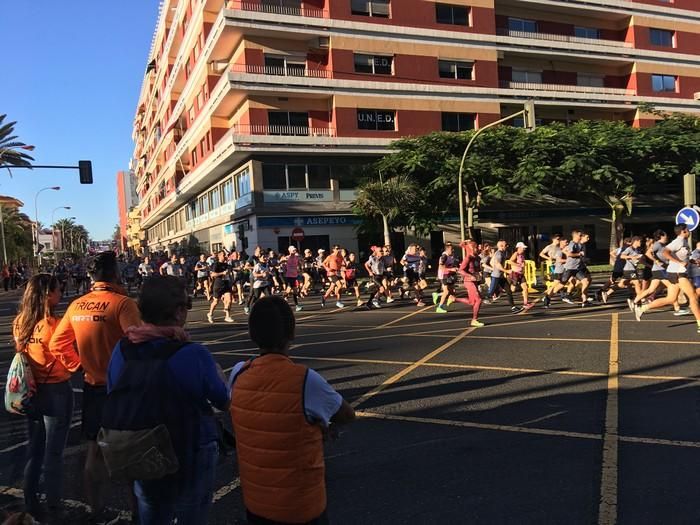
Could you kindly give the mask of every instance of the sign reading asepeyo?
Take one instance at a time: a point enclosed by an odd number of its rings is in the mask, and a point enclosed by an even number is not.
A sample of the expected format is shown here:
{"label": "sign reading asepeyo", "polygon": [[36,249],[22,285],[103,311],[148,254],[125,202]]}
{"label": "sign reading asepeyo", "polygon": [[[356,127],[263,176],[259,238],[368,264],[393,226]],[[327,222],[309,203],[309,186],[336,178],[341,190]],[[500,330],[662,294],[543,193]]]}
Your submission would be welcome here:
{"label": "sign reading asepeyo", "polygon": [[680,225],[681,224],[685,224],[688,228],[689,231],[693,231],[697,229],[700,224],[700,214],[696,208],[687,206],[683,208],[677,213],[675,222]]}

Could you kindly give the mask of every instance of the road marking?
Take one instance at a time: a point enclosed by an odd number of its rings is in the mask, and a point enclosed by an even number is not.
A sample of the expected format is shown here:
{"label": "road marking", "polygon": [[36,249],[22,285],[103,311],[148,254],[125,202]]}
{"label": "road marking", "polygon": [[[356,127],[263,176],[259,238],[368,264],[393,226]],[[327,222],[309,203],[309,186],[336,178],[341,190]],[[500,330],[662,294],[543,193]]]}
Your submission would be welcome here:
{"label": "road marking", "polygon": [[355,408],[378,394],[391,385],[395,383],[408,374],[463,339],[476,329],[471,327],[464,330],[458,335],[423,357],[386,380],[375,388],[368,392],[351,404]]}
{"label": "road marking", "polygon": [[[25,446],[30,442],[26,440],[21,442],[7,447],[2,449],[0,449],[0,454],[2,454],[16,450]],[[81,424],[80,420],[72,423],[70,426],[71,429],[76,427]]]}
{"label": "road marking", "polygon": [[605,413],[605,428],[603,436],[603,448],[601,486],[598,520],[598,525],[613,525],[617,523],[618,475],[618,445],[619,403],[618,394],[619,380],[618,376],[619,370],[619,314],[613,313],[611,317],[610,349],[607,394]]}
{"label": "road marking", "polygon": [[386,328],[392,325],[399,323],[399,322],[412,317],[428,310],[429,309],[434,307],[434,305],[429,305],[422,308],[412,312],[394,320],[384,324],[376,327],[376,329]]}
{"label": "road marking", "polygon": [[231,482],[217,490],[214,494],[212,499],[213,503],[215,503],[230,493],[237,489],[240,485],[240,478],[236,478]]}

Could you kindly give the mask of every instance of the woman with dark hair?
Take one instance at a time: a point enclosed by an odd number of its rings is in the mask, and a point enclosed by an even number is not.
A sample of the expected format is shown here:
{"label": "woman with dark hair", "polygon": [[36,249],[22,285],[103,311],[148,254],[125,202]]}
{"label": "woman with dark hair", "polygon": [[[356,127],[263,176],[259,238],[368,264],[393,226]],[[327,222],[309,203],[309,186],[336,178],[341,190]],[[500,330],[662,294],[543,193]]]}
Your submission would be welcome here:
{"label": "woman with dark hair", "polygon": [[122,397],[129,386],[135,391],[139,391],[141,380],[149,382],[157,378],[137,378],[136,371],[131,378],[125,376],[138,368],[129,367],[127,361],[156,359],[166,351],[166,387],[159,390],[163,397],[155,402],[164,408],[164,417],[179,465],[177,472],[158,479],[134,481],[134,492],[138,501],[140,521],[142,525],[171,523],[174,517],[181,525],[206,524],[208,511],[212,501],[218,452],[218,429],[211,406],[227,411],[229,403],[229,393],[222,371],[204,346],[190,341],[184,327],[191,304],[184,281],[174,276],[155,276],[144,281],[138,303],[143,322],[142,326],[133,326],[127,329],[125,338],[121,339],[114,349],[108,368],[108,393],[118,390]]}
{"label": "woman with dark hair", "polygon": [[24,472],[25,503],[28,511],[38,518],[45,515],[39,504],[39,481],[43,474],[43,487],[46,494],[48,509],[52,517],[60,514],[63,462],[63,453],[69,432],[73,407],[73,393],[70,381],[71,374],[76,368],[68,368],[60,358],[49,350],[49,343],[58,323],[53,310],[61,299],[61,287],[57,278],[48,274],[38,274],[28,282],[20,304],[19,312],[14,321],[13,329],[16,351],[26,353],[37,384],[37,390],[32,402],[32,410],[28,418],[28,459]]}

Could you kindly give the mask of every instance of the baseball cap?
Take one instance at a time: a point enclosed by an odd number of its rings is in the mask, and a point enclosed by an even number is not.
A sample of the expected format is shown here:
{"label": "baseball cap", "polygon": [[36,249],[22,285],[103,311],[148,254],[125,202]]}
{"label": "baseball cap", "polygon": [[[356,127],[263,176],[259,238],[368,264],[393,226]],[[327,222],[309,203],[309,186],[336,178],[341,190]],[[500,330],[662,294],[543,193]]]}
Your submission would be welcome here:
{"label": "baseball cap", "polygon": [[294,246],[289,246],[288,249],[289,252],[296,252],[297,250],[298,249]]}
{"label": "baseball cap", "polygon": [[325,253],[325,249],[321,248],[319,248],[318,251],[319,255],[321,253]]}
{"label": "baseball cap", "polygon": [[526,244],[522,242],[518,242],[516,245],[516,249],[519,248],[523,248],[527,249],[527,245]]}

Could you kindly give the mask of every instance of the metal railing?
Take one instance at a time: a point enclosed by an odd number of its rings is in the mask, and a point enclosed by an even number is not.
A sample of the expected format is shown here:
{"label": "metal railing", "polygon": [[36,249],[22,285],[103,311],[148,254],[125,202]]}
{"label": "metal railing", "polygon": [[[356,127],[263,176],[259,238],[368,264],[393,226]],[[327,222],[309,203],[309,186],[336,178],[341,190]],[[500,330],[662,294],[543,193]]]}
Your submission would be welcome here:
{"label": "metal railing", "polygon": [[515,38],[519,38],[534,39],[567,43],[575,43],[591,45],[596,45],[616,47],[632,48],[634,44],[627,42],[614,40],[579,37],[574,36],[549,33],[522,31],[513,30],[506,28],[497,28],[497,34],[501,36],[507,36]]}
{"label": "metal railing", "polygon": [[235,64],[231,66],[231,71],[275,76],[318,78],[332,78],[331,72],[327,70],[318,68],[309,68],[301,64],[299,66],[293,65],[281,66],[277,66],[242,64]]}
{"label": "metal railing", "polygon": [[335,129],[330,127],[319,127],[280,125],[253,124],[249,125],[243,124],[235,124],[233,127],[233,133],[241,135],[264,135],[287,136],[308,136],[335,137],[336,133]]}
{"label": "metal railing", "polygon": [[286,6],[275,3],[273,4],[262,1],[244,1],[232,0],[227,3],[226,7],[229,9],[275,14],[287,16],[298,16],[314,18],[325,18],[326,14],[325,10],[313,7],[303,5],[297,6]]}
{"label": "metal railing", "polygon": [[548,84],[528,82],[506,81],[500,81],[500,87],[507,89],[514,89],[530,91],[547,91],[569,93],[577,93],[630,96],[635,95],[635,91],[622,88],[614,88],[587,86],[570,85],[560,84]]}

